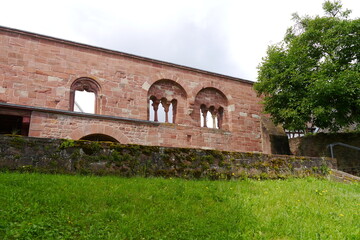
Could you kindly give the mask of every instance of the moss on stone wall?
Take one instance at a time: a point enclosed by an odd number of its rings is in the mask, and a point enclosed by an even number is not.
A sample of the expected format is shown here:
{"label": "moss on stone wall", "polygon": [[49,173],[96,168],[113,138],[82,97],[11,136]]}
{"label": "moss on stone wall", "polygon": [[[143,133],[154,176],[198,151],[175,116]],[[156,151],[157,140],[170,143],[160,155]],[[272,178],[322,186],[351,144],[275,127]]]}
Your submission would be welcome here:
{"label": "moss on stone wall", "polygon": [[184,148],[170,148],[154,146],[126,145],[104,142],[80,141],[55,139],[33,138],[0,135],[0,168],[10,170],[67,173],[77,173],[88,174],[129,176],[151,176],[216,179],[231,179],[254,178],[258,179],[314,176],[324,176],[331,167],[329,159],[321,158],[310,158],[276,155],[270,155],[259,153],[228,152],[215,150],[207,150]]}

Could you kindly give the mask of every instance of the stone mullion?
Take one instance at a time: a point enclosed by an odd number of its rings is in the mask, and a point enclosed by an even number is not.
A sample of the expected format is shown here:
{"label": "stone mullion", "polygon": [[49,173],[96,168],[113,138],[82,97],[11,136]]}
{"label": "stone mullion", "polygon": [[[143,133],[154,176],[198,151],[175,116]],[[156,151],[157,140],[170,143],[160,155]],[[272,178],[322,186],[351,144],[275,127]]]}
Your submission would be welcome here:
{"label": "stone mullion", "polygon": [[216,116],[217,118],[216,114],[211,114],[213,122],[213,128],[216,128]]}
{"label": "stone mullion", "polygon": [[172,106],[172,110],[173,114],[172,119],[173,117],[172,122],[172,123],[176,123],[175,122],[177,111],[177,100],[175,99],[174,98],[171,102]]}
{"label": "stone mullion", "polygon": [[154,115],[154,121],[158,122],[156,121],[158,121],[158,113],[157,113],[160,102],[160,100],[156,99],[154,99],[153,102],[152,107],[153,105]]}
{"label": "stone mullion", "polygon": [[217,113],[218,119],[218,128],[220,129],[222,128],[223,118],[223,108],[221,107],[219,107],[219,109]]}
{"label": "stone mullion", "polygon": [[213,123],[213,128],[216,128],[216,122],[217,114],[217,110],[216,109],[212,109],[211,113],[210,111]]}
{"label": "stone mullion", "polygon": [[220,129],[222,124],[222,120],[221,113],[219,112],[217,113],[218,125],[219,130]]}
{"label": "stone mullion", "polygon": [[204,122],[204,127],[207,127],[207,115],[208,109],[207,108],[203,108],[202,107],[201,112],[203,116]]}
{"label": "stone mullion", "polygon": [[165,99],[161,101],[162,104],[164,108],[165,114],[165,122],[168,123],[169,121],[169,117],[168,115],[170,103],[166,100]]}

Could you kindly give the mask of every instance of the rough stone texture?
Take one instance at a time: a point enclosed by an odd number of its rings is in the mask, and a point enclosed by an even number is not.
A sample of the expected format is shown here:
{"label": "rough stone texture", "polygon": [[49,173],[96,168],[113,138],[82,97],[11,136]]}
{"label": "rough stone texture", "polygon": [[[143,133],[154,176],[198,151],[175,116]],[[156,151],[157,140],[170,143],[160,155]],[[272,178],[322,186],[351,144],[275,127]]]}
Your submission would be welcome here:
{"label": "rough stone texture", "polygon": [[354,175],[349,174],[345,172],[334,169],[332,169],[329,176],[330,178],[331,179],[337,181],[348,183],[355,182],[360,182],[360,177],[358,177]]}
{"label": "rough stone texture", "polygon": [[263,116],[261,117],[261,121],[263,136],[263,151],[268,153],[277,154],[290,155],[291,153],[290,151],[288,138],[285,132],[281,126],[275,126],[268,116]]}
{"label": "rough stone texture", "polygon": [[333,166],[331,160],[326,158],[317,158],[276,155],[270,155],[258,153],[224,152],[226,151],[192,149],[188,148],[171,148],[155,146],[126,145],[107,142],[81,141],[13,136],[0,135],[0,169],[27,171],[37,171],[51,173],[85,173],[105,175],[110,174],[122,176],[152,176],[217,179],[245,178],[249,177],[259,179],[316,176],[325,176]]}
{"label": "rough stone texture", "polygon": [[[129,143],[162,146],[208,148],[223,150],[275,153],[268,148],[264,148],[268,139],[263,137],[260,120],[261,106],[254,90],[252,82],[181,66],[122,53],[6,28],[0,27],[0,102],[53,109],[70,110],[71,86],[77,79],[88,78],[97,82],[100,87],[97,97],[97,114],[114,116],[140,120],[148,120],[149,98],[152,94],[162,95],[158,91],[164,91],[164,97],[177,98],[177,110],[175,124],[161,124],[155,125],[116,121],[87,117],[75,117],[70,115],[52,114],[34,110],[31,115],[29,136],[37,137],[66,138],[78,139],[88,134],[104,133],[125,144]],[[206,105],[224,105],[223,128],[219,130],[200,128],[200,100],[204,100]]]}
{"label": "rough stone texture", "polygon": [[[330,156],[330,150],[327,146],[333,143],[339,142],[343,143],[357,147],[360,147],[360,133],[339,133],[335,134],[327,133],[320,133],[315,135],[311,135],[303,137],[290,139],[290,144],[291,152],[296,155],[317,157],[326,156]],[[360,176],[360,151],[349,148],[342,146],[334,146],[333,149],[334,153],[334,157],[337,159],[338,169],[348,173]]]}

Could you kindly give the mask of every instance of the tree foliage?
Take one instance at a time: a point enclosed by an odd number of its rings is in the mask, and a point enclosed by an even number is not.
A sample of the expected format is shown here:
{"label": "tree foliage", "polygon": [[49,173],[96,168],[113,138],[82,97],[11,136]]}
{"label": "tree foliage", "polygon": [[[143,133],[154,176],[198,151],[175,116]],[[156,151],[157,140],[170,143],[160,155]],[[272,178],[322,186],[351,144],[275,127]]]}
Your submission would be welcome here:
{"label": "tree foliage", "polygon": [[259,67],[258,81],[255,85],[255,90],[264,97],[265,112],[271,114],[273,121],[277,124],[283,124],[286,129],[304,129],[309,125],[333,131],[337,131],[346,127],[359,124],[360,118],[360,19],[349,19],[350,10],[342,10],[342,4],[338,1],[333,2],[327,1],[322,5],[326,16],[306,17],[300,17],[296,14],[293,14],[294,26],[289,28],[282,42],[268,47],[267,55]]}

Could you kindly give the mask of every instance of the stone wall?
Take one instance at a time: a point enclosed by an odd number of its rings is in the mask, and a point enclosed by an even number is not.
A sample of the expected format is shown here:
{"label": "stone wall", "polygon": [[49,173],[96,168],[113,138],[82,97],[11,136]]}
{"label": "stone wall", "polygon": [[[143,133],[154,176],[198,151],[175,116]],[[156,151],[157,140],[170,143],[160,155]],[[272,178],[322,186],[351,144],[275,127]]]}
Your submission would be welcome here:
{"label": "stone wall", "polygon": [[[139,130],[144,127],[117,125],[112,121],[105,119],[98,121],[90,117],[86,120],[78,118],[71,119],[68,115],[64,116],[40,113],[35,111],[31,113],[29,136],[60,138],[68,136],[84,137],[78,135],[79,131],[72,126],[81,128],[90,122],[95,128],[87,127],[87,133],[97,134],[96,129],[108,129],[110,125],[114,131],[105,130],[115,139],[122,139],[121,143],[130,143],[167,146],[171,143],[177,141],[175,146],[188,147],[215,148],[224,150],[241,151],[268,152],[269,148],[263,149],[266,139],[262,137],[260,118],[261,110],[260,100],[253,89],[253,83],[245,80],[128,54],[7,28],[0,27],[0,102],[32,107],[69,111],[73,109],[74,89],[96,91],[96,114],[145,121],[149,120],[150,98],[171,100],[175,99],[177,107],[174,126],[157,125],[147,125],[144,131]],[[210,110],[215,114],[221,111],[221,129],[210,129],[202,130],[200,113],[202,105],[205,111]],[[165,139],[149,140],[168,130],[166,134],[171,138],[180,138],[169,142]],[[142,134],[132,138],[130,131],[135,128]],[[58,130],[68,128],[65,133]],[[14,113],[4,111],[7,115]],[[198,134],[195,138],[191,132]],[[69,128],[74,131],[69,134]],[[120,136],[113,134],[120,132]]]}
{"label": "stone wall", "polygon": [[[311,135],[303,137],[290,139],[290,144],[291,152],[296,155],[301,156],[310,156],[315,157],[330,156],[330,150],[327,145],[334,143],[339,142],[358,147],[360,147],[360,133],[320,133],[315,135]],[[334,153],[334,157],[337,159],[338,169],[355,175],[360,176],[360,151],[349,148],[342,146],[334,146],[333,149]]]}
{"label": "stone wall", "polygon": [[262,132],[263,140],[263,151],[268,153],[285,155],[289,155],[291,154],[289,146],[289,141],[287,136],[284,130],[281,126],[277,126],[271,121],[270,117],[266,116],[262,116],[261,119]]}
{"label": "stone wall", "polygon": [[84,173],[104,175],[109,174],[124,176],[152,176],[220,179],[243,178],[249,177],[258,179],[315,176],[325,176],[333,166],[330,159],[276,155],[269,155],[258,153],[231,152],[212,150],[204,150],[189,148],[171,148],[155,146],[128,145],[105,142],[96,142],[24,137],[0,135],[0,169],[24,171],[35,171],[51,173]]}
{"label": "stone wall", "polygon": [[197,148],[203,148],[223,150],[231,151],[235,148],[243,149],[245,151],[252,151],[251,140],[247,141],[244,136],[237,136],[230,132],[221,130],[202,128],[194,128],[190,126],[165,123],[159,123],[147,121],[128,121],[116,119],[112,119],[93,118],[93,116],[74,116],[62,114],[44,113],[34,111],[32,115],[31,136],[49,138],[58,137],[56,138],[80,139],[80,138],[94,133],[112,136],[119,142],[123,144],[135,144],[155,146],[177,147],[190,146]]}

